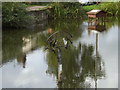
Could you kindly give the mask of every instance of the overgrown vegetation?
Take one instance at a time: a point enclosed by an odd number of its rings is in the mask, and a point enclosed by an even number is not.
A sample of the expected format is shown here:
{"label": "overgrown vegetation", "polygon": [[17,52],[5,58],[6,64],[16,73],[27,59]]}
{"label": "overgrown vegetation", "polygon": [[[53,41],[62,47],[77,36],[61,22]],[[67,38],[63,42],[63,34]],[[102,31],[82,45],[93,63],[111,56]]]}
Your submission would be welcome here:
{"label": "overgrown vegetation", "polygon": [[103,2],[97,5],[86,6],[82,6],[79,2],[51,2],[47,3],[39,2],[24,2],[26,3],[20,2],[5,2],[3,3],[2,4],[2,19],[3,27],[16,27],[14,28],[25,27],[28,23],[29,21],[33,21],[33,19],[35,19],[28,15],[28,14],[26,10],[26,7],[29,6],[39,5],[42,6],[48,6],[52,7],[48,12],[49,16],[55,18],[55,19],[58,18],[81,18],[87,13],[84,13],[93,9],[100,9],[105,11],[110,15],[120,15],[120,2]]}
{"label": "overgrown vegetation", "polygon": [[18,27],[17,28],[21,27],[25,27],[25,25],[31,20],[32,22],[32,17],[31,17],[27,14],[26,7],[29,6],[37,6],[35,5],[44,6],[49,6],[53,8],[50,10],[48,10],[48,14],[51,14],[48,16],[55,18],[79,18],[81,17],[82,19],[82,15],[85,14],[83,8],[82,10],[81,4],[77,2],[72,3],[68,2],[70,3],[65,2],[67,3],[63,2],[62,3],[60,2],[52,2],[48,3],[38,2],[24,2],[26,3],[20,2],[4,2],[2,5],[2,15],[3,21],[2,19],[3,27],[16,27],[14,28]]}
{"label": "overgrown vegetation", "polygon": [[82,17],[85,13],[82,7],[81,8],[81,4],[77,2],[55,2],[57,3],[52,3],[51,6],[53,7],[52,12],[52,17],[57,18],[82,18]]}
{"label": "overgrown vegetation", "polygon": [[103,2],[97,5],[85,6],[83,7],[86,12],[91,10],[94,9],[98,9],[106,11],[108,14],[109,15],[115,16],[120,15],[120,9],[119,11],[120,6],[120,2]]}
{"label": "overgrown vegetation", "polygon": [[26,9],[27,5],[23,3],[19,2],[6,2],[2,3],[2,19],[3,27],[16,27],[14,28],[18,27],[16,28],[20,27],[24,27],[25,23],[26,24],[29,17],[27,15]]}
{"label": "overgrown vegetation", "polygon": [[83,6],[83,8],[85,11],[86,12],[87,12],[94,9],[99,9],[99,5],[91,5],[89,6]]}

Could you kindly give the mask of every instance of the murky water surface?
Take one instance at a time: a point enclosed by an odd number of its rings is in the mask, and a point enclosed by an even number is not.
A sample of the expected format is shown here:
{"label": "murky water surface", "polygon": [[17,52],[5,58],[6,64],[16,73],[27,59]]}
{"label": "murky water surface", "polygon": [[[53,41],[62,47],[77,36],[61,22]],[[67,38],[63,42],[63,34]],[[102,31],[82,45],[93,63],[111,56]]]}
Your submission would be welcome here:
{"label": "murky water surface", "polygon": [[118,25],[117,20],[112,18],[108,18],[105,22],[99,22],[93,21],[92,23],[88,23],[88,21],[84,20],[59,20],[49,21],[49,23],[43,23],[36,26],[31,29],[9,30],[3,30],[3,39],[2,43],[3,47],[3,64],[0,69],[2,68],[2,87],[5,88],[90,88],[118,88]]}

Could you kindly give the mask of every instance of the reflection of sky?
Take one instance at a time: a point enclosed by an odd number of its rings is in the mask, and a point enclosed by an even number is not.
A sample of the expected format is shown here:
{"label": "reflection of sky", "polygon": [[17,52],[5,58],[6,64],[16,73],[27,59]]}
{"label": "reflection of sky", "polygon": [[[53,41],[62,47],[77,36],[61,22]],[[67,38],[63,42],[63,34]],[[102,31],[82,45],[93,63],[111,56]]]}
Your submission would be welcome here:
{"label": "reflection of sky", "polygon": [[[102,58],[104,63],[105,63],[105,69],[106,77],[103,79],[98,81],[98,87],[101,88],[118,88],[118,26],[115,25],[111,27],[108,31],[108,32],[99,33],[98,36],[98,45],[99,49],[98,47],[99,54],[100,54]],[[82,38],[80,38],[73,43],[77,46],[76,44],[80,44],[78,43],[81,42],[87,44],[91,44],[95,46],[96,42],[96,34],[94,33],[90,33],[92,34],[88,35],[88,30],[87,28],[89,27],[84,27],[82,28],[84,31],[82,35]],[[87,26],[87,24],[85,21],[82,26]]]}
{"label": "reflection of sky", "polygon": [[3,71],[3,85],[4,89],[6,86],[6,88],[12,87],[16,88],[14,87],[26,88],[24,87],[39,88],[44,88],[48,87],[49,88],[56,87],[56,83],[55,85],[56,81],[53,78],[47,75],[46,76],[47,65],[45,64],[44,57],[44,52],[43,54],[42,50],[39,49],[27,55],[27,57],[26,68],[24,69],[20,66],[17,65],[17,62],[14,62],[14,61],[3,66],[2,73]]}
{"label": "reflection of sky", "polygon": [[101,34],[99,37],[99,51],[105,63],[106,73],[107,75],[106,80],[102,81],[101,81],[99,85],[104,88],[103,85],[106,85],[106,87],[113,88],[118,88],[118,28],[116,25],[114,26],[111,28],[110,28],[109,32],[104,35]]}
{"label": "reflection of sky", "polygon": [[2,69],[0,67],[0,89],[2,89]]}
{"label": "reflection of sky", "polygon": [[[120,57],[120,26],[118,28],[118,59],[119,57],[118,61],[119,59],[118,64],[118,68],[120,68],[120,59],[119,61]],[[120,81],[120,69],[118,69],[119,75],[118,73],[119,77],[118,75],[119,79],[118,77],[119,80],[117,81]],[[118,86],[119,88],[120,90],[120,82]],[[118,22],[119,24],[120,25],[120,21]]]}
{"label": "reflection of sky", "polygon": [[[46,63],[45,62],[45,54],[42,49],[38,49],[34,51],[28,54],[27,53],[27,57],[26,68],[24,69],[15,61],[4,64],[3,68],[2,66],[3,77],[2,78],[3,80],[2,85],[3,83],[3,88],[7,88],[11,87],[16,88],[14,87],[21,88],[29,87],[34,88],[52,88],[57,87],[56,84],[56,80],[52,77],[46,74],[46,71],[48,67]],[[105,69],[106,77],[100,80],[98,80],[98,87],[103,88],[117,88],[118,86],[118,33],[118,29],[116,25],[115,25],[109,29],[108,32],[99,33],[98,37],[99,37],[98,43],[99,54],[101,55],[102,59],[105,64]],[[72,43],[76,45],[80,42],[87,44],[90,44],[95,45],[96,41],[96,34],[92,33],[89,35],[88,36],[87,24],[85,21],[82,25],[83,27],[81,28],[85,31],[82,34],[82,39],[81,37],[77,40]],[[86,80],[86,82],[95,82],[92,80],[88,77]],[[93,86],[93,83],[92,84]]]}

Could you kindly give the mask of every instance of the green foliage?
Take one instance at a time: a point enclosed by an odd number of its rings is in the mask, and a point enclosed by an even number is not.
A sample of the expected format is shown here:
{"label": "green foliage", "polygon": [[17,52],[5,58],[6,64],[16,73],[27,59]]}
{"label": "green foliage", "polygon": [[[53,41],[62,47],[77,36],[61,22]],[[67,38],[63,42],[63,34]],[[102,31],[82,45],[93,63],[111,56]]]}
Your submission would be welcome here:
{"label": "green foliage", "polygon": [[81,15],[85,14],[84,13],[83,9],[82,8],[80,3],[76,2],[61,2],[63,3],[59,2],[55,2],[57,3],[52,3],[53,10],[52,11],[53,15],[51,15],[55,18],[74,18],[83,17]]}
{"label": "green foliage", "polygon": [[120,16],[120,0],[117,4],[117,6],[118,10],[117,15]]}
{"label": "green foliage", "polygon": [[99,6],[97,5],[92,5],[88,6],[84,6],[83,9],[87,12],[94,9],[99,9]]}
{"label": "green foliage", "polygon": [[120,11],[119,10],[120,6],[120,2],[104,2],[102,3],[101,3],[97,5],[86,6],[82,7],[86,10],[84,11],[89,11],[93,9],[98,9],[106,11],[108,15],[114,15],[112,16],[117,15],[119,14],[120,16]]}
{"label": "green foliage", "polygon": [[110,15],[117,15],[118,11],[118,9],[117,2],[106,2],[99,5],[99,7],[100,9],[105,11]]}
{"label": "green foliage", "polygon": [[26,5],[24,3],[18,2],[6,2],[2,3],[2,14],[3,16],[2,17],[3,21],[2,19],[3,27],[9,27],[7,26],[14,27],[24,27],[24,26],[27,21],[28,16],[26,15],[27,13],[25,7],[26,9]]}

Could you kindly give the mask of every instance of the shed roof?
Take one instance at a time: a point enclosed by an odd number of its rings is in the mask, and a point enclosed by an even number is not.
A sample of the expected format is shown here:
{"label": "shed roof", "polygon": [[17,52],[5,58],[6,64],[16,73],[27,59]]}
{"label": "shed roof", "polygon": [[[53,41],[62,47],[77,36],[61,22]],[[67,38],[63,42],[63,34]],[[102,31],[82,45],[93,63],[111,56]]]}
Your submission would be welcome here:
{"label": "shed roof", "polygon": [[30,6],[32,7],[27,7],[26,10],[29,11],[37,11],[47,9],[47,7],[45,6]]}
{"label": "shed roof", "polygon": [[88,12],[86,13],[88,14],[96,14],[102,11],[103,10],[92,10]]}

